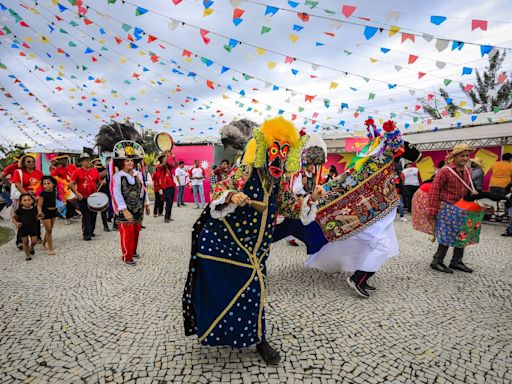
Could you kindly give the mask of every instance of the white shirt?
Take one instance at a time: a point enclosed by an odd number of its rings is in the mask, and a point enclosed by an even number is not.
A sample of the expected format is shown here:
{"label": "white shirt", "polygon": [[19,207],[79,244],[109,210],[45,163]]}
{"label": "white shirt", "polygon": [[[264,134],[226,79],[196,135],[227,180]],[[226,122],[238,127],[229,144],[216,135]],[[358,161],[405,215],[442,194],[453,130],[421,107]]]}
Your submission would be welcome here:
{"label": "white shirt", "polygon": [[178,167],[175,171],[175,175],[177,179],[179,187],[180,186],[185,186],[187,183],[188,173],[184,168],[180,168]]}
{"label": "white shirt", "polygon": [[415,167],[410,167],[403,170],[402,173],[404,176],[404,180],[403,184],[405,185],[412,186],[419,186],[418,171],[419,170]]}
{"label": "white shirt", "polygon": [[[203,181],[204,179],[205,178],[203,169],[199,167],[195,168],[192,168],[191,173],[192,178],[191,179],[191,185],[203,185]],[[200,179],[193,179],[196,177],[200,177]]]}
{"label": "white shirt", "polygon": [[[121,211],[127,208],[126,204],[121,191],[121,178],[126,177],[129,184],[134,186],[135,182],[135,177],[138,177],[140,182],[144,186],[142,176],[138,171],[134,170],[132,175],[122,170],[115,173],[113,177],[114,179],[114,186],[113,190],[115,199],[118,206],[118,211]],[[145,191],[144,187],[141,190],[141,199],[145,195],[145,204],[149,205],[150,204],[148,195]]]}

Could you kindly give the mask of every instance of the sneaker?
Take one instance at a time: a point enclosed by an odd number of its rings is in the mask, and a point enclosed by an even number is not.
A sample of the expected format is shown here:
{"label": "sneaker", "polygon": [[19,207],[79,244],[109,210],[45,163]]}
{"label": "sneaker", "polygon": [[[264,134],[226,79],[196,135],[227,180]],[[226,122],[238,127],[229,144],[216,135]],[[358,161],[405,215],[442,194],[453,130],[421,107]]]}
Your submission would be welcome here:
{"label": "sneaker", "polygon": [[501,234],[501,236],[506,237],[512,237],[512,233],[507,230],[505,233]]}
{"label": "sneaker", "polygon": [[366,298],[367,298],[370,296],[368,292],[363,288],[358,286],[352,279],[351,277],[348,277],[347,280],[348,285],[360,296]]}
{"label": "sneaker", "polygon": [[19,250],[23,250],[23,245],[21,244],[17,244],[18,251]]}
{"label": "sneaker", "polygon": [[91,237],[95,237],[96,236],[93,232],[91,235]]}
{"label": "sneaker", "polygon": [[365,287],[364,287],[366,291],[376,291],[376,288],[372,286],[367,283],[365,283]]}
{"label": "sneaker", "polygon": [[408,219],[404,217],[402,217],[401,216],[400,221],[404,222],[408,222]]}
{"label": "sneaker", "polygon": [[112,231],[119,231],[119,230],[118,226],[114,226],[112,229]]}
{"label": "sneaker", "polygon": [[136,266],[137,264],[136,262],[132,260],[133,261],[126,262],[122,262],[126,265],[131,266]]}
{"label": "sneaker", "polygon": [[197,206],[193,209],[201,209],[199,208],[201,207]]}
{"label": "sneaker", "polygon": [[164,219],[164,223],[170,223],[171,221],[171,219]]}
{"label": "sneaker", "polygon": [[84,236],[83,239],[85,241],[90,241],[93,239],[89,236]]}
{"label": "sneaker", "polygon": [[35,253],[35,251],[33,247],[31,248],[29,253],[31,254],[29,255],[34,255]]}
{"label": "sneaker", "polygon": [[133,258],[138,259],[140,259],[140,255],[137,253],[136,252],[133,256]]}
{"label": "sneaker", "polygon": [[110,230],[108,226],[105,226],[103,230],[105,232],[110,232]]}
{"label": "sneaker", "polygon": [[27,261],[29,261],[33,259],[31,258],[33,257],[29,256],[24,259]]}
{"label": "sneaker", "polygon": [[153,215],[154,218],[157,218],[158,215],[154,214],[156,215]]}
{"label": "sneaker", "polygon": [[68,218],[65,222],[65,225],[71,225],[72,223],[73,222],[69,219]]}

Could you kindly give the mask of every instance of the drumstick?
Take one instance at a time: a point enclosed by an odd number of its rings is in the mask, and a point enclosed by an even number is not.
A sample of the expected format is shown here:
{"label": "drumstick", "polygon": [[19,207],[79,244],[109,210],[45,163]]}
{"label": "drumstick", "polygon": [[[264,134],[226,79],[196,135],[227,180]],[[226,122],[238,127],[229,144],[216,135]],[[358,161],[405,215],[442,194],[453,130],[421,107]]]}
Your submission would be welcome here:
{"label": "drumstick", "polygon": [[[266,204],[263,202],[259,201],[251,200],[248,205],[249,205],[254,209],[260,213],[261,213],[265,212],[267,208],[267,204]],[[241,203],[242,203],[248,200],[249,198],[250,197],[246,197]]]}

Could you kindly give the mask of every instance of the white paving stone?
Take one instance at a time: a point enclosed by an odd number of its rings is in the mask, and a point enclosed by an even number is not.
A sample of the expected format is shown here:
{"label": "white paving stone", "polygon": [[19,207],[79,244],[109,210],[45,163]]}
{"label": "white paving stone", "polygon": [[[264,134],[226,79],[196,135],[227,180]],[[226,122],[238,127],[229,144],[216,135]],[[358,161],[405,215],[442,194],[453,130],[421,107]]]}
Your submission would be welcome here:
{"label": "white paving stone", "polygon": [[484,225],[481,245],[468,248],[465,262],[476,270],[470,275],[459,272],[449,275],[433,272],[428,265],[435,248],[428,236],[412,231],[410,223],[396,222],[401,249],[401,255],[393,259],[372,279],[377,290],[368,301],[355,296],[339,273],[331,275],[304,268],[305,247],[288,247],[285,242],[277,243],[270,254],[267,338],[282,351],[283,362],[277,367],[266,367],[253,349],[203,348],[192,338],[184,338],[181,310],[181,297],[188,266],[191,226],[199,214],[198,210],[174,207],[174,222],[165,225],[162,218],[147,217],[139,248],[142,258],[138,266],[132,269],[120,263],[118,232],[102,233],[99,218],[97,236],[90,242],[82,242],[78,223],[66,227],[60,221],[54,231],[58,255],[50,257],[38,248],[33,261],[27,262],[12,242],[0,247],[0,382],[122,383],[229,382],[333,383],[338,382],[370,383],[451,382],[500,383],[512,380],[512,276],[511,239],[499,237],[502,227]]}

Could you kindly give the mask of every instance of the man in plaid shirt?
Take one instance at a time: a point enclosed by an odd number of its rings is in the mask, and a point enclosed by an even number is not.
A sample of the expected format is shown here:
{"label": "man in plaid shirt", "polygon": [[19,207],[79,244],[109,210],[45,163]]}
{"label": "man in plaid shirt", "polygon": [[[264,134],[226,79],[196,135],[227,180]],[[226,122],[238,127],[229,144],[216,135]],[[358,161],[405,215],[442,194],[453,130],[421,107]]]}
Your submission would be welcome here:
{"label": "man in plaid shirt", "polygon": [[[470,170],[466,167],[473,149],[466,144],[457,144],[452,151],[447,157],[445,166],[438,171],[435,176],[429,194],[429,202],[428,213],[431,220],[437,223],[437,216],[440,210],[441,202],[454,204],[465,196],[473,192],[468,187],[472,186]],[[448,245],[441,244],[442,240],[438,239],[439,246],[431,264],[431,268],[446,273],[453,273],[453,269],[471,273],[472,269],[466,266],[462,261],[464,248],[454,247],[453,256],[450,267],[446,267],[443,262],[449,248]]]}

